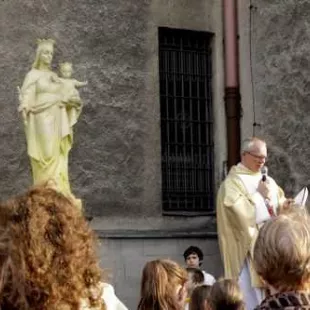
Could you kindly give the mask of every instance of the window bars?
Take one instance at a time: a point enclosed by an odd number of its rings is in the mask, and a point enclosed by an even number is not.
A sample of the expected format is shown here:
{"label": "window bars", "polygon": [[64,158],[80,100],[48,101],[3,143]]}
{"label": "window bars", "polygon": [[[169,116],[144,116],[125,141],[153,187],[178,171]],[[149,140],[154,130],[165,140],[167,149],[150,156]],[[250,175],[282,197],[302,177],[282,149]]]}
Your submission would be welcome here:
{"label": "window bars", "polygon": [[211,47],[212,33],[165,28],[159,28],[159,57],[160,91],[162,165],[162,197],[164,214],[175,213],[194,215],[202,213],[207,213],[214,210],[214,155],[213,132]]}

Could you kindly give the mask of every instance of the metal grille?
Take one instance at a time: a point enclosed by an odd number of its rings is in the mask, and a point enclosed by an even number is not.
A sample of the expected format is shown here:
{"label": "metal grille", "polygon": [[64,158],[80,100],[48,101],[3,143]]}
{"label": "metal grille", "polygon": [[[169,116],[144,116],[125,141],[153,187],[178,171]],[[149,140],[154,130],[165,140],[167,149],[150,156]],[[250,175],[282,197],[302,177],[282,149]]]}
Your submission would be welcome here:
{"label": "metal grille", "polygon": [[159,62],[160,84],[161,131],[162,161],[162,187],[163,213],[178,213],[192,215],[199,213],[206,213],[214,210],[214,199],[213,195],[214,179],[213,163],[214,159],[213,129],[212,92],[211,46],[210,42],[212,37],[211,33],[165,28],[159,28]]}

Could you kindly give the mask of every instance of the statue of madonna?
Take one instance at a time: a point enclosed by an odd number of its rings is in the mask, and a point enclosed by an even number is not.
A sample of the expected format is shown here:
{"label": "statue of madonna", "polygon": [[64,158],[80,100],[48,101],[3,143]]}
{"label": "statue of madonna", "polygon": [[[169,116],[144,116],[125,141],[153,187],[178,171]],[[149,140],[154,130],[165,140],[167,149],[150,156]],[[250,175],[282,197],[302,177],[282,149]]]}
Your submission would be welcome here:
{"label": "statue of madonna", "polygon": [[50,39],[38,40],[38,45],[34,62],[31,69],[27,74],[19,93],[19,98],[20,102],[19,109],[23,118],[27,143],[27,152],[30,159],[34,184],[52,181],[56,186],[58,190],[75,200],[78,207],[81,208],[81,200],[75,199],[71,192],[68,174],[68,157],[73,141],[73,126],[76,124],[82,108],[82,103],[75,94],[74,104],[71,104],[69,96],[65,95],[64,86],[57,74],[51,70],[51,64],[53,59],[54,47],[54,41]]}

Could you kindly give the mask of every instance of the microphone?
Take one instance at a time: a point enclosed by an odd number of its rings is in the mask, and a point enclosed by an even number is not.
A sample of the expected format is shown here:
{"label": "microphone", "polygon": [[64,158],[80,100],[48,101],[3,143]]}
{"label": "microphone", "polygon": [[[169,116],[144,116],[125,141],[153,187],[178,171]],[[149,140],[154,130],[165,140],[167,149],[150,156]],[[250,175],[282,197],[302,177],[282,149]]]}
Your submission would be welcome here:
{"label": "microphone", "polygon": [[265,182],[267,178],[268,174],[268,170],[267,166],[263,166],[261,169],[262,179],[263,182]]}

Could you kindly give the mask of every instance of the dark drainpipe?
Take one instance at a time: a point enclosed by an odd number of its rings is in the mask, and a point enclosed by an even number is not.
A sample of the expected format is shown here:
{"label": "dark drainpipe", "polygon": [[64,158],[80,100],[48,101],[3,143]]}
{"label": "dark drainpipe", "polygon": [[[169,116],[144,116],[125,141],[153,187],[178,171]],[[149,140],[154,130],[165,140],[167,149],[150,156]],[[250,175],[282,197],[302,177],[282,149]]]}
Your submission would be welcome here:
{"label": "dark drainpipe", "polygon": [[225,70],[225,105],[226,115],[227,137],[227,148],[228,156],[227,161],[228,169],[239,162],[240,158],[240,125],[241,109],[240,102],[239,79],[239,75],[238,68],[239,64],[238,57],[238,40],[237,17],[237,7],[236,0],[223,0],[224,39]]}

